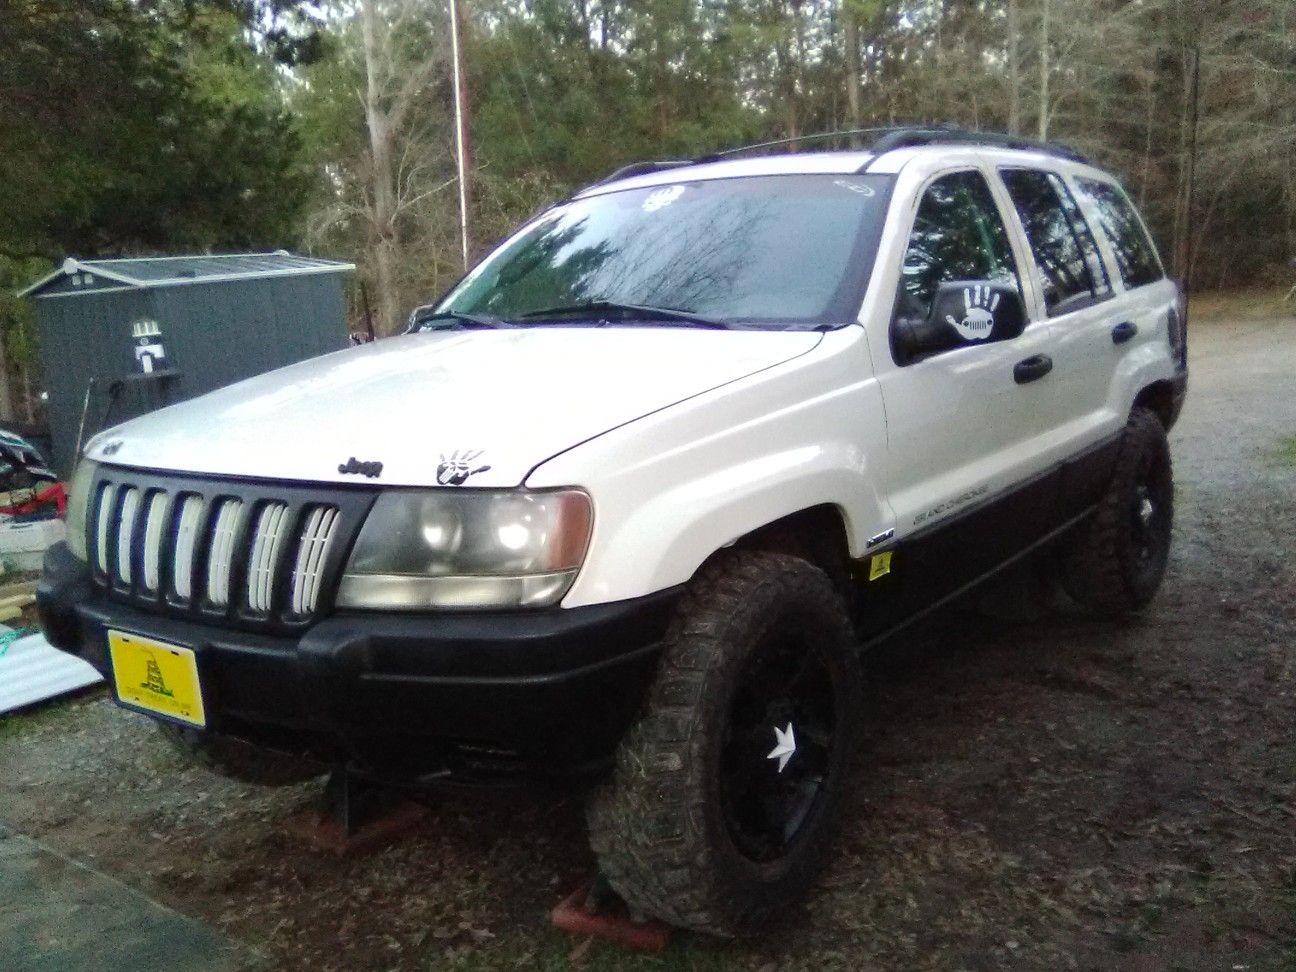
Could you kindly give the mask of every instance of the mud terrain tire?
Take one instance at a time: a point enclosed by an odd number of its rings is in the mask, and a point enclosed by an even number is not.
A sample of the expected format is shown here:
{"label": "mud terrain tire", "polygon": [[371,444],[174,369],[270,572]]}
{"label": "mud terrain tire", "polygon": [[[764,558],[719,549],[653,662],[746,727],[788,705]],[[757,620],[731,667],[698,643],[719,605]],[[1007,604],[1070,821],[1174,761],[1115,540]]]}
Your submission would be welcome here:
{"label": "mud terrain tire", "polygon": [[1116,616],[1140,609],[1150,601],[1160,586],[1168,558],[1173,518],[1173,482],[1170,453],[1164,427],[1153,412],[1140,408],[1133,409],[1124,431],[1114,473],[1093,515],[1076,532],[1062,551],[1063,588],[1082,607],[1099,616]]}
{"label": "mud terrain tire", "polygon": [[[685,594],[665,641],[658,673],[642,719],[621,744],[612,782],[593,796],[588,813],[591,841],[604,876],[636,914],[654,916],[686,928],[726,936],[750,933],[796,904],[818,875],[834,835],[851,754],[859,731],[862,677],[859,657],[845,605],[826,574],[805,560],[779,553],[734,550],[703,569]],[[774,731],[787,725],[797,747],[784,766],[773,753],[786,739]]]}

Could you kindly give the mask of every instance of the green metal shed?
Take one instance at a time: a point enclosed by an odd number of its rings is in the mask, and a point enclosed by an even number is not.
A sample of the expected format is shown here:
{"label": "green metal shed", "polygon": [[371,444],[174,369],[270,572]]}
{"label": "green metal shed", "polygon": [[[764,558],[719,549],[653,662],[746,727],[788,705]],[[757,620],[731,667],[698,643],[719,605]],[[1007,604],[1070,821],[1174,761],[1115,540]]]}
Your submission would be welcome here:
{"label": "green metal shed", "polygon": [[266,371],[344,347],[348,342],[342,275],[355,265],[280,252],[268,253],[91,260],[67,259],[59,270],[21,292],[35,300],[55,471],[69,475],[79,443],[101,428]]}

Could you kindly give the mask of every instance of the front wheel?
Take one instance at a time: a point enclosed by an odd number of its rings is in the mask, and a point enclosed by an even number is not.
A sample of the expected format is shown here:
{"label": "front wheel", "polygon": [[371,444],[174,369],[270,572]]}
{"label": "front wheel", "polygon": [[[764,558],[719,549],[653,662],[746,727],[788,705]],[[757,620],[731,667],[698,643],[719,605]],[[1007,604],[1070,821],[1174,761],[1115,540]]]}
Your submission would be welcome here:
{"label": "front wheel", "polygon": [[1068,594],[1084,608],[1101,615],[1117,615],[1142,608],[1156,594],[1165,573],[1171,540],[1174,492],[1170,453],[1164,426],[1153,412],[1136,407],[1126,425],[1113,475],[1093,515],[1081,526],[1062,553],[1063,583]]}
{"label": "front wheel", "polygon": [[633,910],[685,927],[727,936],[752,932],[807,891],[823,865],[835,828],[860,717],[861,667],[845,605],[826,574],[802,559],[775,553],[734,551],[703,570],[687,592],[667,639],[646,713],[620,746],[613,781],[593,798],[588,815],[591,839],[602,873]]}

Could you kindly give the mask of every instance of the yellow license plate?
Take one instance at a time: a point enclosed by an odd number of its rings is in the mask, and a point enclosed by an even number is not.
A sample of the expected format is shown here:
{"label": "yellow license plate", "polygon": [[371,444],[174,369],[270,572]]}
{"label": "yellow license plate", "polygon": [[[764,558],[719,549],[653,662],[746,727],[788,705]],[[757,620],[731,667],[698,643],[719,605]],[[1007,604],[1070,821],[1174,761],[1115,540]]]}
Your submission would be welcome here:
{"label": "yellow license plate", "polygon": [[116,691],[120,702],[203,728],[206,723],[195,653],[190,649],[134,634],[109,629],[107,635]]}

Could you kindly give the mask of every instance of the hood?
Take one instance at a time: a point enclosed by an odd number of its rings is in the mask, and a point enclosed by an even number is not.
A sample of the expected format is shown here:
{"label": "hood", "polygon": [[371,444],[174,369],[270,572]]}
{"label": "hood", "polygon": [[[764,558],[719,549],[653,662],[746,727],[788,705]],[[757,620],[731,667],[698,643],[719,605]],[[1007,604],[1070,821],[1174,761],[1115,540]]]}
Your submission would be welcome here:
{"label": "hood", "polygon": [[810,351],[823,336],[816,332],[725,331],[664,327],[620,328],[549,326],[514,330],[434,332],[397,337],[323,356],[271,372],[132,420],[95,436],[85,451],[92,459],[141,468],[246,477],[390,485],[516,486],[538,464],[564,450],[639,417]]}

